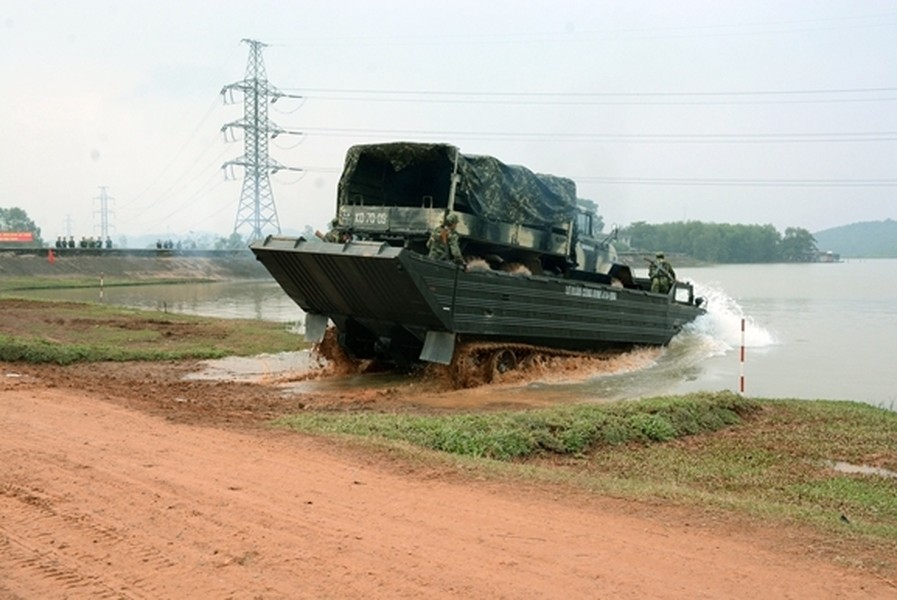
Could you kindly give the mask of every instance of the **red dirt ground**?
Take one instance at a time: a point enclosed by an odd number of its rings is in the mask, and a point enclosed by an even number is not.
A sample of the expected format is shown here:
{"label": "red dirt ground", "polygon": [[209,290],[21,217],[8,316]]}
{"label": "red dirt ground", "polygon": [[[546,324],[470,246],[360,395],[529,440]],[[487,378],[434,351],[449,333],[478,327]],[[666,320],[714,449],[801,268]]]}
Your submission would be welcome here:
{"label": "red dirt ground", "polygon": [[660,598],[897,598],[897,587],[885,577],[837,564],[804,534],[725,520],[693,510],[590,496],[559,488],[531,487],[481,480],[450,469],[409,464],[292,433],[267,429],[262,421],[320,398],[284,397],[264,385],[181,380],[190,364],[39,367],[0,364],[0,599],[105,598],[604,598],[627,599]]}

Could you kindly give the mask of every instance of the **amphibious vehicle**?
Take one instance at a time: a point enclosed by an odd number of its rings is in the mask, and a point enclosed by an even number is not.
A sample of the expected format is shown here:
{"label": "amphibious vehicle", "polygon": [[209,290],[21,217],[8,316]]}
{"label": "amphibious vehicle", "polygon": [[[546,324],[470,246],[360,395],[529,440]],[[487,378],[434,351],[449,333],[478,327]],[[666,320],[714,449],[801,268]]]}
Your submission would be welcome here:
{"label": "amphibious vehicle", "polygon": [[[684,326],[705,311],[689,282],[676,281],[668,294],[651,293],[648,279],[635,277],[628,266],[619,263],[610,238],[599,233],[595,203],[577,198],[575,183],[570,179],[535,173],[524,167],[507,165],[492,157],[463,154],[452,145],[399,142],[354,146],[348,150],[338,189],[335,235],[317,238],[270,236],[249,246],[286,293],[306,313],[306,338],[320,342],[330,321],[335,328],[338,344],[352,357],[409,366],[425,362],[484,367],[487,377],[543,355],[598,353],[641,346],[666,345]],[[458,215],[457,230],[466,265],[428,258],[426,241],[448,214]]]}

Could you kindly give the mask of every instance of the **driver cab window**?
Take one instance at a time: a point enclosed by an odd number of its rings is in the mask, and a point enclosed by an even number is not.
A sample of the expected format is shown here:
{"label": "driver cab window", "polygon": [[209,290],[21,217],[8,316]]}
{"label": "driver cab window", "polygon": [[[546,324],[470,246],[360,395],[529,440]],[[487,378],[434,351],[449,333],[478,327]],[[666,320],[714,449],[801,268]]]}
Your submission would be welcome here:
{"label": "driver cab window", "polygon": [[591,215],[586,213],[579,213],[577,217],[577,228],[581,235],[590,237],[593,235],[592,230],[592,224]]}

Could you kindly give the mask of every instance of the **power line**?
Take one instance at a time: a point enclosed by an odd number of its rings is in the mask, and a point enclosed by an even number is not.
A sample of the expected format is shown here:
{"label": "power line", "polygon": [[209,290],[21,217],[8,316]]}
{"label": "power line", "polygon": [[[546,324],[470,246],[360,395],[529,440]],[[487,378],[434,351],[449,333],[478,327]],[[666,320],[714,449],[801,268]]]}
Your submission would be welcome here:
{"label": "power line", "polygon": [[733,143],[743,144],[766,143],[797,143],[890,142],[897,141],[897,131],[865,132],[861,131],[847,132],[826,132],[806,133],[798,132],[753,134],[749,133],[665,134],[566,133],[558,132],[490,132],[435,130],[410,130],[343,128],[312,128],[303,128],[303,132],[320,136],[343,137],[371,137],[398,136],[431,139],[435,136],[455,139],[494,140],[587,142],[604,141],[609,142],[667,144],[672,143],[682,144]]}
{"label": "power line", "polygon": [[169,160],[144,189],[125,203],[122,207],[126,207],[137,202],[157,184],[167,172],[178,160],[180,156],[188,146],[197,133],[205,122],[210,116],[217,105],[217,98],[207,109],[188,137],[182,143],[179,149],[170,155]]}
{"label": "power line", "polygon": [[478,92],[451,90],[382,90],[367,88],[296,88],[292,91],[311,93],[379,94],[403,96],[430,96],[435,95],[451,97],[475,97],[494,96],[506,98],[511,97],[697,97],[720,96],[768,96],[824,94],[848,94],[897,92],[897,87],[870,87],[868,88],[833,88],[778,90],[685,92],[529,92],[522,91],[494,92]]}
{"label": "power line", "polygon": [[[829,104],[850,103],[890,102],[897,100],[897,87],[883,87],[792,90],[759,90],[688,92],[554,92],[427,90],[382,90],[366,88],[304,88],[292,90],[302,95],[303,100],[319,100],[345,102],[358,102],[477,105],[564,106],[661,106]],[[870,96],[873,94],[891,94],[882,96]]]}
{"label": "power line", "polygon": [[571,177],[574,181],[582,182],[613,185],[617,184],[634,185],[679,186],[726,186],[749,187],[820,187],[824,188],[847,187],[897,187],[897,179],[857,179],[853,180],[843,179],[746,179],[724,178],[649,178],[627,177],[603,177],[585,176],[583,177]]}
{"label": "power line", "polygon": [[[142,191],[120,205],[120,208],[128,207],[140,201],[155,185],[159,183],[172,166],[177,163],[180,156],[189,146],[213,112],[217,105],[217,99],[213,99],[211,103],[204,111],[202,116],[182,142],[177,150],[171,154],[167,163],[152,178]],[[239,46],[235,45],[234,49],[226,56],[224,61],[219,65],[219,69],[227,71],[238,56]],[[189,106],[177,121],[181,122],[186,121],[195,108]],[[168,196],[167,191],[162,194],[154,194],[158,196]],[[158,199],[150,200],[151,205],[157,203]],[[183,173],[178,179],[185,177],[187,173]],[[190,168],[200,159],[196,158]],[[145,206],[137,210],[143,210],[149,206]],[[203,152],[209,151],[209,145]]]}
{"label": "power line", "polygon": [[334,102],[397,103],[431,104],[525,106],[736,106],[759,105],[820,104],[837,104],[891,102],[897,101],[897,96],[862,98],[826,98],[812,99],[808,98],[765,100],[648,100],[621,101],[597,99],[556,99],[552,100],[500,99],[475,99],[420,97],[371,97],[361,96],[349,97],[318,95],[305,96],[309,101],[322,100]]}
{"label": "power line", "polygon": [[[193,209],[193,200],[197,199],[205,195],[211,195],[211,193],[225,184],[219,177],[217,172],[211,175],[209,180],[199,189],[178,206],[166,214],[144,225],[150,227],[161,225],[179,213],[184,211]],[[215,212],[215,215],[230,206],[224,205],[221,210]]]}

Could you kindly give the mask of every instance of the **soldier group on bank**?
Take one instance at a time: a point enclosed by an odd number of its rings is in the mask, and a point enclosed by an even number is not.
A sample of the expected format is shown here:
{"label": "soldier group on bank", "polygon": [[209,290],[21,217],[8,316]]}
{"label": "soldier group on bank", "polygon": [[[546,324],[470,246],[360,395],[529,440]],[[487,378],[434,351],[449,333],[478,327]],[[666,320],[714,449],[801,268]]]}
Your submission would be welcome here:
{"label": "soldier group on bank", "polygon": [[101,248],[111,249],[113,245],[111,238],[107,237],[104,243],[101,237],[90,237],[82,236],[80,241],[76,242],[74,236],[69,236],[68,240],[63,236],[58,236],[55,242],[55,249],[63,249],[67,248],[72,249],[76,248],[85,249],[103,249]]}

